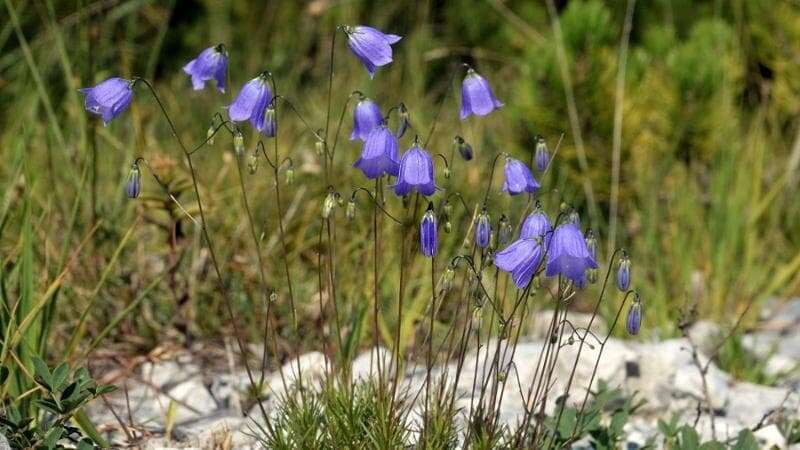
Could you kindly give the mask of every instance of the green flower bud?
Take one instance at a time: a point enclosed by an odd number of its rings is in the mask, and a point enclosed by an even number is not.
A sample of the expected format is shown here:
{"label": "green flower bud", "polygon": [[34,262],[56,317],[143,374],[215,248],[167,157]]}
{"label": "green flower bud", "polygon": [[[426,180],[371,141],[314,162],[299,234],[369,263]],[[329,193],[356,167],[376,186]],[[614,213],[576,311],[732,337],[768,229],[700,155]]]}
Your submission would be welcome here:
{"label": "green flower bud", "polygon": [[504,213],[500,219],[498,226],[498,233],[497,244],[502,247],[508,244],[511,240],[513,230],[508,218]]}
{"label": "green flower bud", "polygon": [[233,139],[235,154],[240,157],[244,154],[245,150],[244,143],[244,138],[241,132],[237,129],[235,132]]}
{"label": "green flower bud", "polygon": [[449,234],[452,230],[452,226],[450,220],[449,222],[449,219],[445,221],[444,226],[444,231]]}
{"label": "green flower bud", "polygon": [[249,156],[247,165],[248,171],[251,174],[255,174],[257,170],[258,166],[258,153],[254,151],[250,156]]}
{"label": "green flower bud", "polygon": [[323,156],[325,151],[325,145],[323,141],[319,140],[315,142],[315,150],[318,156]]}
{"label": "green flower bud", "polygon": [[293,166],[290,164],[285,173],[286,180],[286,184],[289,185],[293,184],[294,180],[295,172]]}
{"label": "green flower bud", "polygon": [[350,221],[351,221],[355,218],[356,212],[356,204],[355,199],[351,197],[351,198],[348,202],[346,209],[346,218]]}
{"label": "green flower bud", "polygon": [[591,284],[595,284],[597,282],[598,276],[598,271],[597,269],[593,269],[589,268],[586,272],[587,281]]}
{"label": "green flower bud", "polygon": [[452,288],[452,283],[455,277],[455,269],[450,264],[445,271],[442,277],[440,286],[440,290],[443,294],[447,292]]}
{"label": "green flower bud", "polygon": [[334,208],[337,206],[337,201],[336,196],[334,192],[329,192],[323,202],[322,211],[322,218],[328,220]]}
{"label": "green flower bud", "polygon": [[450,200],[445,200],[443,207],[443,211],[446,216],[449,217],[452,215],[452,211],[453,209],[452,204],[448,201]]}
{"label": "green flower bud", "polygon": [[214,145],[215,129],[213,122],[209,127],[207,131],[207,143],[212,146]]}

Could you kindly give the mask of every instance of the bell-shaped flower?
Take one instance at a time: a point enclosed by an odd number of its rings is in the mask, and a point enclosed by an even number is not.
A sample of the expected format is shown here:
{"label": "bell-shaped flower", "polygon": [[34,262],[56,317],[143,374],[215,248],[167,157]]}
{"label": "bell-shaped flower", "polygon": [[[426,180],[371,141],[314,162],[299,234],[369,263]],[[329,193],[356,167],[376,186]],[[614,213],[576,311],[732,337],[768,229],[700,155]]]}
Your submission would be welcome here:
{"label": "bell-shaped flower", "polygon": [[393,176],[398,176],[400,168],[398,160],[398,154],[399,144],[395,135],[384,125],[380,125],[372,130],[364,143],[361,156],[353,165],[355,167],[361,170],[367,178],[374,179],[386,174]]}
{"label": "bell-shaped flower", "polygon": [[398,196],[406,196],[414,190],[425,196],[430,196],[434,194],[436,190],[433,161],[431,155],[419,146],[415,144],[412,148],[405,152],[400,162],[399,172],[397,178],[397,182],[394,186],[395,192]]}
{"label": "bell-shaped flower", "polygon": [[513,281],[517,287],[521,289],[526,287],[529,283],[533,275],[539,267],[543,258],[543,251],[541,243],[541,239],[520,239],[514,242],[503,250],[496,253],[494,259],[495,266],[504,271],[511,273]]}
{"label": "bell-shaped flower", "polygon": [[267,107],[273,99],[272,91],[269,86],[269,81],[266,74],[262,74],[257,77],[247,82],[243,87],[232,104],[228,108],[228,114],[231,121],[236,122],[249,121],[253,127],[260,131],[265,129],[265,115]]}
{"label": "bell-shaped flower", "polygon": [[370,78],[374,77],[377,68],[388,64],[392,62],[392,50],[391,45],[397,43],[402,37],[391,34],[386,34],[372,27],[371,26],[345,26],[344,31],[348,38],[348,45],[352,52],[358,57],[368,70]]}
{"label": "bell-shaped flower", "polygon": [[383,118],[379,107],[377,103],[367,98],[361,98],[353,110],[353,129],[351,133],[350,140],[360,139],[364,142],[372,130],[382,124]]}
{"label": "bell-shaped flower", "polygon": [[438,245],[437,224],[436,215],[431,204],[430,204],[427,211],[424,213],[420,223],[420,245],[422,254],[427,257],[432,257],[436,255],[438,251]]}
{"label": "bell-shaped flower", "polygon": [[580,287],[586,283],[585,273],[587,269],[597,269],[598,265],[588,249],[583,235],[575,223],[565,223],[558,226],[555,230],[547,252],[546,275],[550,276],[561,275],[571,280]]}
{"label": "bell-shaped flower", "polygon": [[537,209],[526,217],[521,227],[520,234],[520,239],[537,238],[541,238],[544,244],[545,250],[549,248],[549,243],[552,237],[552,226],[550,221],[546,214],[542,210],[537,207]]}
{"label": "bell-shaped flower", "polygon": [[462,83],[462,93],[460,117],[463,120],[472,114],[479,116],[486,116],[494,110],[503,106],[505,104],[496,98],[487,80],[472,69],[470,67]]}
{"label": "bell-shaped flower", "polygon": [[94,87],[79,89],[85,96],[85,109],[89,112],[101,116],[105,126],[128,108],[133,98],[132,81],[116,77],[105,80]]}
{"label": "bell-shaped flower", "polygon": [[536,181],[527,165],[516,159],[507,157],[504,172],[505,176],[502,190],[512,195],[516,195],[524,192],[535,193],[540,187],[539,183]]}
{"label": "bell-shaped flower", "polygon": [[227,75],[228,57],[222,44],[204,49],[198,56],[183,67],[183,71],[190,76],[194,90],[202,90],[205,86],[205,82],[211,80],[215,80],[217,88],[220,92],[225,92],[225,87]]}

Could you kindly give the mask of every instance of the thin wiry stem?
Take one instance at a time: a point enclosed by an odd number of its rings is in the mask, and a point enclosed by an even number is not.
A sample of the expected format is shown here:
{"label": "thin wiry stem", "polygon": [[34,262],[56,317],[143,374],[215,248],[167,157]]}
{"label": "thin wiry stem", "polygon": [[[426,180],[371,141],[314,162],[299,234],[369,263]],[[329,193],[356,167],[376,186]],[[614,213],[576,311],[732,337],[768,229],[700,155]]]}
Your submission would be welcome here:
{"label": "thin wiry stem", "polygon": [[[234,330],[235,337],[241,353],[247,375],[252,388],[258,393],[258,389],[247,359],[247,349],[242,340],[240,327],[232,306],[232,302],[222,277],[222,273],[208,229],[196,174],[191,155],[177,132],[172,120],[152,85],[146,80],[142,78],[134,78],[134,84],[141,82],[148,88],[165,118],[173,136],[183,151],[189,166],[194,192],[198,202],[198,207],[201,220],[200,225],[202,233],[206,242],[217,279],[219,289],[223,296]],[[271,422],[261,399],[257,396],[257,403],[268,428],[272,428]]]}

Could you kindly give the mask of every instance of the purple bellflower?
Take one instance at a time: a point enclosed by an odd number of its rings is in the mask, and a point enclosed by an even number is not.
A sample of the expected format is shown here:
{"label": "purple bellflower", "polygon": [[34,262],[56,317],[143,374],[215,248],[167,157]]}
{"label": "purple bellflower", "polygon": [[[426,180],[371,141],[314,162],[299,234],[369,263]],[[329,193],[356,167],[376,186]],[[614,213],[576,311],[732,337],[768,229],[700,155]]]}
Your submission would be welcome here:
{"label": "purple bellflower", "polygon": [[264,124],[263,128],[259,130],[263,134],[268,137],[275,137],[277,133],[278,125],[276,111],[272,101],[265,111],[264,116]]}
{"label": "purple bellflower", "polygon": [[500,252],[497,252],[494,258],[494,264],[501,270],[511,273],[513,281],[518,288],[523,289],[528,285],[533,275],[539,267],[543,258],[543,251],[540,239],[519,239]]}
{"label": "purple bellflower", "polygon": [[484,207],[476,220],[475,229],[475,240],[477,247],[484,248],[489,247],[491,235],[491,225],[489,215]]}
{"label": "purple bellflower", "polygon": [[399,144],[396,136],[384,125],[380,125],[372,130],[364,143],[361,156],[353,165],[355,167],[361,170],[367,178],[374,179],[386,174],[394,176],[398,176],[400,167],[398,160],[398,152]]}
{"label": "purple bellflower", "polygon": [[505,177],[502,190],[512,195],[516,195],[525,192],[534,193],[538,190],[540,186],[533,176],[530,170],[525,164],[518,160],[513,158],[507,157],[504,171]]}
{"label": "purple bellflower", "polygon": [[586,269],[598,269],[597,263],[590,253],[583,235],[575,223],[565,223],[558,226],[555,230],[547,252],[546,276],[561,275],[573,281],[579,288],[586,284]]}
{"label": "purple bellflower", "polygon": [[93,87],[80,89],[85,96],[85,109],[89,112],[101,116],[105,126],[128,108],[133,98],[133,81],[115,77],[106,80]]}
{"label": "purple bellflower", "polygon": [[550,154],[546,143],[540,135],[537,139],[535,154],[535,161],[536,167],[539,172],[544,172],[547,168],[550,161]]}
{"label": "purple bellflower", "polygon": [[617,287],[621,292],[625,292],[629,289],[630,285],[630,277],[631,263],[629,258],[627,254],[623,253],[623,256],[620,258],[616,281]]}
{"label": "purple bellflower", "polygon": [[127,197],[133,199],[138,198],[141,192],[141,181],[140,170],[137,162],[133,162],[132,166],[126,183],[125,190]]}
{"label": "purple bellflower", "polygon": [[373,100],[366,98],[361,98],[353,110],[353,129],[351,133],[350,140],[360,139],[365,142],[372,130],[382,124],[383,118],[379,106]]}
{"label": "purple bellflower", "polygon": [[548,250],[550,241],[552,237],[552,226],[550,221],[546,214],[537,206],[537,209],[526,217],[521,227],[520,234],[520,239],[533,239],[540,238],[544,244],[545,250]]}
{"label": "purple bellflower", "polygon": [[627,332],[631,335],[637,335],[640,330],[643,317],[643,310],[640,298],[637,292],[628,313],[626,320],[626,328]]}
{"label": "purple bellflower", "polygon": [[421,251],[425,257],[432,257],[436,255],[438,251],[437,226],[436,214],[434,212],[432,203],[430,203],[427,210],[422,217],[420,225],[420,239]]}
{"label": "purple bellflower", "polygon": [[204,50],[194,59],[188,63],[183,67],[183,71],[190,76],[194,90],[202,90],[205,86],[205,82],[213,79],[216,81],[217,89],[224,94],[227,74],[228,58],[223,45],[220,44]]}
{"label": "purple bellflower", "polygon": [[503,106],[505,104],[496,98],[487,80],[472,69],[470,67],[462,83],[462,96],[460,116],[462,121],[472,114],[479,116],[486,116],[494,110]]}
{"label": "purple bellflower", "polygon": [[266,73],[262,73],[261,75],[249,81],[244,85],[234,101],[228,108],[228,114],[232,122],[240,122],[249,120],[252,126],[263,133],[268,130],[265,118],[265,114],[268,106],[273,98],[269,83],[268,77]]}
{"label": "purple bellflower", "polygon": [[371,78],[373,78],[377,68],[388,64],[392,62],[392,50],[391,45],[397,43],[402,37],[391,34],[386,34],[372,27],[358,25],[360,26],[350,26],[344,27],[344,31],[348,38],[348,45],[351,50],[361,61],[367,69]]}
{"label": "purple bellflower", "polygon": [[412,148],[405,152],[401,159],[400,164],[397,182],[394,186],[395,192],[398,196],[405,196],[415,189],[421,194],[425,196],[430,196],[434,194],[436,190],[433,162],[432,158],[428,152],[415,144]]}

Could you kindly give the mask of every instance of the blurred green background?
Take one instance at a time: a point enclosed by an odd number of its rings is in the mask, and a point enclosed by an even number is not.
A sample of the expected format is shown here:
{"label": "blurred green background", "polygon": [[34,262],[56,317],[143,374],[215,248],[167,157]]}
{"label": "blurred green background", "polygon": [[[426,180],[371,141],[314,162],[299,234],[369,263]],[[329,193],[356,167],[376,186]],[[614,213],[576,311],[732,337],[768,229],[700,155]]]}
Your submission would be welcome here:
{"label": "blurred green background", "polygon": [[[0,267],[4,324],[14,321],[11,311],[35,313],[31,344],[47,352],[75,355],[97,343],[139,353],[171,340],[215,339],[231,331],[199,231],[145,174],[143,199],[129,202],[122,189],[132,160],[142,155],[192,213],[195,207],[185,160],[148,92],[138,88],[132,108],[106,127],[85,112],[78,89],[114,76],[152,79],[185,142],[202,142],[214,112],[222,112],[243,83],[267,68],[314,129],[324,127],[331,38],[336,24],[367,24],[404,37],[394,48],[394,61],[371,80],[340,37],[336,41],[333,115],[335,123],[350,92],[359,89],[387,109],[401,101],[408,105],[415,128],[428,130],[441,98],[444,112],[428,149],[449,155],[454,134],[461,134],[476,148],[473,162],[454,161],[452,179],[439,181],[462,194],[470,207],[480,200],[493,156],[503,150],[527,161],[534,149],[534,135],[543,134],[552,149],[563,131],[563,143],[543,188],[559,190],[560,198],[542,197],[549,211],[556,212],[562,199],[577,207],[600,238],[600,258],[607,260],[614,245],[627,247],[633,262],[633,280],[647,305],[646,334],[672,335],[684,308],[727,324],[750,302],[800,293],[800,211],[797,201],[800,155],[800,2],[787,0],[669,0],[473,1],[172,1],[100,1],[4,0],[0,13]],[[278,292],[274,320],[286,353],[319,347],[317,331],[329,327],[318,293],[320,206],[326,190],[312,136],[288,110],[281,111],[280,154],[293,157],[297,175],[293,185],[284,187],[289,256],[300,322],[306,333],[292,332],[278,236],[272,174],[264,166],[244,180],[259,232],[269,288]],[[253,342],[262,334],[264,306],[230,138],[222,136],[195,157],[209,224],[238,313]],[[371,264],[371,210],[361,196],[358,219],[351,224],[337,211],[336,281],[346,330],[357,330],[366,346],[372,328],[361,326],[372,292]],[[447,84],[459,62],[467,62],[488,78],[506,107],[484,119],[458,120],[458,83]],[[223,41],[231,54],[229,89],[225,95],[210,89],[195,93],[180,68],[202,49]],[[391,343],[398,281],[398,230],[386,222],[382,231],[381,338]],[[351,167],[361,148],[348,140],[352,117],[347,112],[333,170],[336,189],[347,197],[355,186],[373,186]],[[410,327],[419,319],[430,296],[424,259],[415,256],[408,273]],[[457,207],[452,232],[443,238],[443,255],[455,256],[471,218]],[[504,212],[517,224],[526,201],[493,194],[490,209],[495,220]],[[256,137],[248,134],[245,141],[251,150]]]}

